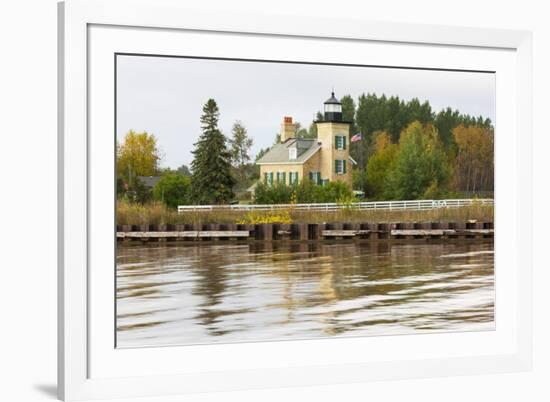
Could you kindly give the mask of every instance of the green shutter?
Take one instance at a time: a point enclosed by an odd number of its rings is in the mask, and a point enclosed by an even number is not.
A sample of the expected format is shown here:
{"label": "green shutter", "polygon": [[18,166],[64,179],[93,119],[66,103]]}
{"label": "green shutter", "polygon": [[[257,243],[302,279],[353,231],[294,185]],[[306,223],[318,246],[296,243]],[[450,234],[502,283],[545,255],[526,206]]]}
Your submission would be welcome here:
{"label": "green shutter", "polygon": [[346,148],[346,136],[342,136],[343,146],[344,151]]}
{"label": "green shutter", "polygon": [[298,183],[299,181],[299,173],[297,172],[295,172],[295,183]]}
{"label": "green shutter", "polygon": [[264,174],[264,179],[265,183],[268,183],[268,174],[266,171]]}
{"label": "green shutter", "polygon": [[342,161],[343,165],[343,174],[346,174],[346,162],[348,161],[344,160]]}
{"label": "green shutter", "polygon": [[283,172],[282,175],[282,183],[286,185],[286,172]]}
{"label": "green shutter", "polygon": [[335,160],[335,173],[338,174],[339,170],[339,160]]}

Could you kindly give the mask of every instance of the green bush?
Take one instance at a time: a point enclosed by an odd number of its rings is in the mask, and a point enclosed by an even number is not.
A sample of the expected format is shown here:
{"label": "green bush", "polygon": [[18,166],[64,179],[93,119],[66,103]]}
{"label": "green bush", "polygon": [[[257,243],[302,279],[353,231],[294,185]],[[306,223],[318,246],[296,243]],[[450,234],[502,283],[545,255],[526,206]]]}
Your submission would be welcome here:
{"label": "green bush", "polygon": [[289,186],[278,184],[271,186],[264,183],[258,183],[255,189],[255,203],[260,204],[287,204],[291,202],[291,199],[295,186]]}
{"label": "green bush", "polygon": [[330,182],[323,186],[318,185],[308,180],[304,180],[298,184],[288,185],[276,184],[272,186],[262,183],[258,183],[255,190],[255,203],[260,204],[288,204],[293,202],[300,203],[335,203],[341,200],[348,200],[353,197],[353,193],[350,187],[346,183],[338,181]]}
{"label": "green bush", "polygon": [[350,187],[346,183],[339,181],[334,181],[329,183],[326,185],[321,187],[320,198],[319,202],[323,202],[327,203],[338,202],[341,200],[348,200],[353,197],[353,193]]}
{"label": "green bush", "polygon": [[169,172],[164,174],[153,188],[153,196],[156,201],[160,201],[167,205],[168,207],[175,208],[179,205],[189,204],[190,200],[190,178],[175,172]]}

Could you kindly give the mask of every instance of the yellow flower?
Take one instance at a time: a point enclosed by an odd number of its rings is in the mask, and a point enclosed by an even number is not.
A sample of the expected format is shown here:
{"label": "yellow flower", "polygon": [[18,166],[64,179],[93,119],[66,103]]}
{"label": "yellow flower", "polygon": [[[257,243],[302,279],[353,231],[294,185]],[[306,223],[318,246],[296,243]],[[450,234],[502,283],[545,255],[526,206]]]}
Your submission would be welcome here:
{"label": "yellow flower", "polygon": [[238,219],[235,223],[240,224],[288,224],[292,223],[292,219],[288,210],[284,210],[275,212],[274,211],[262,212],[258,212],[252,211],[247,213],[242,219]]}

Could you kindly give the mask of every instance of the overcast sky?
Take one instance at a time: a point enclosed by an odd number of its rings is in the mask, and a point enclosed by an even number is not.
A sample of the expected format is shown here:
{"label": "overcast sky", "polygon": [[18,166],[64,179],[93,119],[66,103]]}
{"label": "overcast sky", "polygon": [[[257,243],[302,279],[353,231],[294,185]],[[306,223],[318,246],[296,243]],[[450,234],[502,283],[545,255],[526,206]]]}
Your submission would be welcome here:
{"label": "overcast sky", "polygon": [[337,98],[349,93],[355,99],[363,93],[394,95],[406,100],[416,97],[422,101],[428,100],[435,111],[449,107],[474,116],[482,115],[495,121],[495,74],[364,67],[334,66],[275,63],[132,56],[117,56],[117,140],[121,140],[128,130],[146,131],[155,135],[163,155],[161,166],[174,168],[192,161],[191,151],[200,133],[200,118],[204,103],[210,98],[216,99],[220,112],[220,129],[229,138],[233,124],[237,119],[243,122],[254,142],[252,153],[272,144],[284,116],[291,116],[307,128],[317,111],[321,110],[333,87]]}

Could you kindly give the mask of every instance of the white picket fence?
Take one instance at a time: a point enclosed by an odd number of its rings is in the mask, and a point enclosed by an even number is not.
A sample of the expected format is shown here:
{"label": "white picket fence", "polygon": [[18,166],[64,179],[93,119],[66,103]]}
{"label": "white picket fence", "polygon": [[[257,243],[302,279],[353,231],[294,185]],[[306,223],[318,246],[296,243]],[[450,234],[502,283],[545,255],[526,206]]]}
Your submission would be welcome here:
{"label": "white picket fence", "polygon": [[327,203],[297,204],[262,204],[248,205],[244,204],[226,205],[186,205],[178,206],[178,213],[193,211],[193,212],[222,210],[243,211],[269,211],[282,210],[290,208],[297,210],[326,211],[334,211],[342,209],[375,210],[427,210],[439,208],[455,208],[473,205],[494,205],[494,199],[448,199],[444,200],[424,200],[390,201],[360,202],[349,204]]}

